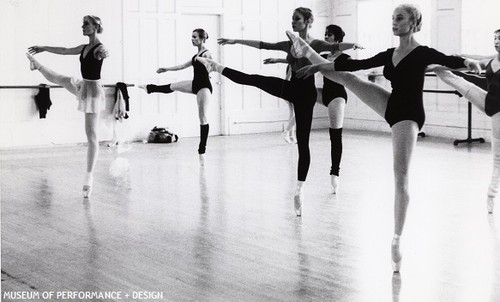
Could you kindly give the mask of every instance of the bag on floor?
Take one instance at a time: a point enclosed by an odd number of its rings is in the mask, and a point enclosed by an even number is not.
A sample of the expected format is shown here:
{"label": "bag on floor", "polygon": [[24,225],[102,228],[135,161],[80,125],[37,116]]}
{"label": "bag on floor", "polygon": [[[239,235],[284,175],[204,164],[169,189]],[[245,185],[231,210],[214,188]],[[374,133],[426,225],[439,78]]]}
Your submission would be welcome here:
{"label": "bag on floor", "polygon": [[166,128],[159,128],[155,126],[150,132],[148,138],[148,143],[168,143],[177,142],[179,137],[175,134],[171,132]]}

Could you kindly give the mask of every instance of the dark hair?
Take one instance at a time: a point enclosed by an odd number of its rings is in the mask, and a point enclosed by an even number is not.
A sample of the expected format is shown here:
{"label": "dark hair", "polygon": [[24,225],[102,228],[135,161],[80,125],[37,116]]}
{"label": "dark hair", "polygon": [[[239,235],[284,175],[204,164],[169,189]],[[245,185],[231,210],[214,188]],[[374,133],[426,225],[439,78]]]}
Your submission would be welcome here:
{"label": "dark hair", "polygon": [[92,15],[87,15],[83,17],[84,21],[86,19],[90,20],[93,25],[97,27],[97,33],[99,33],[99,34],[103,32],[103,29],[101,20],[99,17]]}
{"label": "dark hair", "polygon": [[334,35],[336,43],[337,42],[343,42],[343,39],[345,35],[345,33],[340,26],[338,26],[333,24],[326,26],[326,31]]}
{"label": "dark hair", "polygon": [[496,34],[500,33],[500,29],[497,29],[497,30],[493,32]]}
{"label": "dark hair", "polygon": [[305,21],[311,20],[310,21],[311,24],[314,20],[313,14],[311,9],[303,7],[299,7],[295,9],[294,12],[296,12],[302,15],[303,16]]}
{"label": "dark hair", "polygon": [[198,28],[196,29],[194,29],[193,32],[197,32],[200,39],[202,39],[204,41],[209,38],[208,34],[204,29]]}

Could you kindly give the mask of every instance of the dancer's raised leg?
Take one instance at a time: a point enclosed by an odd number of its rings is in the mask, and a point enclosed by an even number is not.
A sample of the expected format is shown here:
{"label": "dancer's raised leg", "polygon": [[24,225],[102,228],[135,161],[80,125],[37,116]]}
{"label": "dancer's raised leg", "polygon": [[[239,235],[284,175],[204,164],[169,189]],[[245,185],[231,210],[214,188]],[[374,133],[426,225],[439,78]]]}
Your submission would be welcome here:
{"label": "dancer's raised leg", "polygon": [[[376,84],[360,78],[357,76],[349,72],[327,71],[323,71],[322,74],[329,79],[342,85],[353,92],[357,97],[382,117],[384,118],[390,93],[389,91]],[[299,37],[287,31],[288,36],[292,42],[294,48],[300,48],[303,50],[300,52],[314,64],[322,64],[326,63],[331,64],[335,64],[320,56],[304,41]]]}
{"label": "dancer's raised leg", "polygon": [[71,83],[72,77],[67,76],[59,74],[45,66],[39,63],[32,55],[26,54],[27,57],[30,61],[30,70],[38,70],[47,80],[51,82],[62,86],[70,92],[76,96],[77,92],[75,85]]}
{"label": "dancer's raised leg", "polygon": [[446,68],[447,67],[438,66],[431,69],[436,73],[437,77],[450,86],[458,91],[465,98],[470,102],[482,112],[485,113],[485,100],[487,92],[474,84],[461,77],[456,75]]}

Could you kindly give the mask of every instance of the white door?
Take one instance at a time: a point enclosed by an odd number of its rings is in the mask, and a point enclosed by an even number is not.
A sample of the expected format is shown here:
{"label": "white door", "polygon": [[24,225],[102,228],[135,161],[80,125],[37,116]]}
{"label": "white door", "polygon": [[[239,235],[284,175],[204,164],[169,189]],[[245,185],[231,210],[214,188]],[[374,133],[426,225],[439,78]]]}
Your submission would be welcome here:
{"label": "white door", "polygon": [[[220,16],[200,13],[196,14],[175,14],[176,7],[164,1],[138,1],[126,0],[124,4],[123,41],[123,80],[128,83],[165,85],[172,82],[189,81],[193,80],[193,67],[180,71],[173,71],[160,74],[155,73],[158,67],[168,67],[178,65],[189,61],[198,52],[191,42],[192,29],[203,28],[208,32],[209,38],[206,45],[215,60],[220,59],[217,41],[220,31]],[[130,89],[132,102],[131,109],[130,130],[138,137],[146,135],[153,126],[166,126],[182,137],[188,137],[199,136],[199,121],[197,104],[195,95],[176,92],[169,94],[161,94],[157,93],[148,95],[138,89]],[[212,72],[212,85],[214,89],[209,107],[208,118],[210,126],[210,135],[221,135],[221,98],[220,75]]]}

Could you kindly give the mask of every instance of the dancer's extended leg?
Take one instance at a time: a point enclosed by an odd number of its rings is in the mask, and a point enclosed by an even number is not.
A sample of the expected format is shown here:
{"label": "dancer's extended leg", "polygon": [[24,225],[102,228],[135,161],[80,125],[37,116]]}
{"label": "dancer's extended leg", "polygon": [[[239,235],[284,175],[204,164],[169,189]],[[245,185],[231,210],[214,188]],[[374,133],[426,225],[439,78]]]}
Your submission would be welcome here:
{"label": "dancer's extended leg", "polygon": [[28,54],[26,55],[30,61],[30,68],[33,70],[38,70],[47,80],[51,82],[62,86],[74,95],[78,94],[76,88],[71,82],[72,77],[70,77],[56,73],[56,72],[41,64],[32,56]]}
{"label": "dancer's extended leg", "polygon": [[485,100],[487,92],[474,84],[468,81],[461,77],[454,74],[445,67],[438,66],[433,68],[433,70],[439,79],[455,89],[465,98],[470,102],[482,112],[485,113]]}

